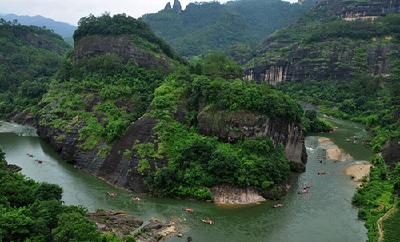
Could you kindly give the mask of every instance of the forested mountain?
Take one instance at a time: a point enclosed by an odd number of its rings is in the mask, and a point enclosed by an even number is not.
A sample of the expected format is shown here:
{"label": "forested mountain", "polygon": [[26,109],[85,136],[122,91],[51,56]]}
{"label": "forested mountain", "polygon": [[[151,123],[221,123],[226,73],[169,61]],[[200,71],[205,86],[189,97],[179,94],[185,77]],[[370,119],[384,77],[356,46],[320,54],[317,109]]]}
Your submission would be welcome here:
{"label": "forested mountain", "polygon": [[4,115],[20,111],[38,101],[46,90],[49,80],[57,71],[63,59],[64,54],[68,51],[69,47],[61,37],[48,30],[33,26],[25,26],[10,22],[0,19],[0,117],[4,118]]}
{"label": "forested mountain", "polygon": [[364,123],[372,131],[373,137],[370,143],[375,152],[382,152],[382,158],[379,154],[374,160],[375,167],[371,174],[371,181],[361,189],[354,199],[354,203],[361,207],[360,217],[367,220],[369,231],[369,238],[373,241],[377,240],[376,220],[386,212],[394,203],[394,194],[400,191],[399,168],[393,169],[400,158],[400,78],[400,1],[386,0],[351,1],[345,0],[323,0],[298,22],[285,29],[276,32],[266,39],[255,52],[253,59],[247,63],[246,79],[274,85],[302,101],[319,105],[324,113]]}
{"label": "forested mountain", "polygon": [[306,159],[304,143],[304,114],[299,105],[286,95],[265,85],[252,84],[241,80],[242,68],[222,54],[210,54],[190,64],[181,59],[170,47],[152,33],[144,22],[122,15],[97,17],[91,16],[81,19],[79,27],[74,35],[75,45],[74,51],[69,54],[38,105],[34,108],[26,109],[24,114],[17,117],[18,122],[33,121],[41,137],[49,141],[65,160],[73,162],[76,166],[119,186],[138,192],[149,192],[157,196],[188,197],[205,200],[214,198],[214,189],[220,185],[235,187],[270,198],[276,198],[285,194],[290,171],[304,171]]}
{"label": "forested mountain", "polygon": [[163,38],[182,55],[186,57],[194,56],[206,53],[213,50],[226,51],[231,47],[232,56],[240,61],[249,50],[248,46],[256,44],[265,38],[274,31],[284,27],[294,22],[303,15],[313,6],[315,1],[309,0],[294,4],[285,1],[277,0],[243,0],[233,1],[223,4],[216,2],[192,3],[187,6],[185,10],[182,9],[178,0],[176,0],[173,7],[168,3],[164,10],[154,14],[147,14],[142,17],[145,22],[149,24],[156,34]]}
{"label": "forested mountain", "polygon": [[0,13],[0,17],[6,20],[11,22],[15,20],[17,20],[19,24],[31,26],[29,25],[31,25],[39,27],[45,27],[48,29],[52,30],[56,33],[61,36],[65,39],[70,39],[73,35],[74,31],[76,30],[76,26],[67,23],[56,21],[52,19],[44,17],[39,15],[35,16],[30,16],[10,14],[5,14],[1,15]]}

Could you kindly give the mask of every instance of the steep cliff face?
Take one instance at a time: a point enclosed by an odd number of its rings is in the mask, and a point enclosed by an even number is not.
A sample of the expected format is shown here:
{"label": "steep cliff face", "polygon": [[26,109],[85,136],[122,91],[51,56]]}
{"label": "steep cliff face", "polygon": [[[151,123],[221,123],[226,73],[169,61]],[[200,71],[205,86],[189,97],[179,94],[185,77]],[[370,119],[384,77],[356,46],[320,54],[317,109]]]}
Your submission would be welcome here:
{"label": "steep cliff face", "polygon": [[179,13],[182,12],[182,6],[179,0],[174,0],[174,3],[172,8],[175,12]]}
{"label": "steep cliff face", "polygon": [[[109,154],[95,174],[110,182],[119,186],[124,187],[136,192],[148,192],[149,188],[145,183],[145,174],[138,171],[139,163],[142,158],[136,151],[139,144],[149,144],[156,145],[156,136],[153,129],[157,123],[156,120],[148,116],[144,116],[132,124],[130,126],[123,137],[122,137],[113,145]],[[163,167],[166,163],[166,159],[158,159],[147,157],[145,158],[149,161],[152,169],[159,167]]]}
{"label": "steep cliff face", "polygon": [[363,20],[374,20],[380,17],[391,13],[400,12],[400,0],[376,0],[360,1],[352,0],[348,1],[338,0],[321,0],[316,8],[317,11],[312,15],[321,17],[326,16],[334,16],[339,17],[346,21]]}
{"label": "steep cliff face", "polygon": [[[361,71],[367,73],[371,76],[386,75],[390,75],[390,55],[394,53],[393,43],[385,43],[369,44],[363,41],[351,42],[346,43],[345,40],[328,40],[307,46],[305,45],[298,45],[294,47],[292,51],[285,56],[281,56],[279,60],[270,62],[269,60],[265,64],[259,63],[245,71],[245,79],[250,80],[254,80],[259,83],[264,82],[274,86],[284,81],[324,80],[344,80],[352,78],[357,73]],[[265,51],[270,49],[268,46]]]}
{"label": "steep cliff face", "polygon": [[[396,32],[394,17],[387,14],[400,12],[400,1],[396,0],[380,1],[329,1],[322,1],[302,20],[288,28],[277,32],[271,36],[256,50],[254,58],[247,63],[248,68],[245,72],[245,79],[268,83],[275,86],[283,81],[328,80],[348,80],[360,73],[367,74],[371,76],[388,76],[391,71],[391,56],[395,55],[399,47],[394,40]],[[356,20],[360,18],[365,20],[369,18],[376,21],[345,21],[349,20]]]}
{"label": "steep cliff face", "polygon": [[300,127],[296,123],[281,119],[276,119],[270,118],[264,115],[257,115],[257,114],[245,111],[238,112],[216,111],[202,111],[198,116],[198,123],[200,131],[203,134],[211,136],[216,136],[230,143],[248,138],[271,138],[276,146],[279,145],[283,145],[285,149],[286,158],[291,161],[291,169],[298,172],[300,171],[304,171],[307,158],[304,141],[304,135]]}
{"label": "steep cliff face", "polygon": [[238,188],[226,186],[217,186],[212,189],[213,193],[214,201],[214,203],[221,205],[238,205],[258,203],[265,201],[265,197],[261,196],[258,190],[251,188]]}
{"label": "steep cliff face", "polygon": [[[100,143],[90,150],[83,150],[81,146],[82,142],[79,139],[79,133],[77,129],[67,131],[50,127],[46,125],[43,126],[34,121],[29,122],[37,127],[38,135],[49,143],[61,156],[65,160],[75,165],[75,166],[103,179],[117,186],[126,188],[136,192],[148,192],[149,188],[145,183],[145,175],[139,172],[138,169],[140,158],[134,150],[140,144],[156,143],[156,136],[153,129],[158,121],[148,116],[144,116],[130,125],[126,132],[126,134],[122,137],[109,148],[105,143]],[[152,168],[165,166],[166,159],[152,159],[150,161]],[[108,151],[104,156],[99,154],[105,147]],[[27,122],[20,118],[18,122],[23,123]]]}
{"label": "steep cliff face", "polygon": [[115,54],[123,58],[125,62],[131,61],[135,64],[140,67],[151,69],[160,69],[166,73],[170,68],[169,64],[166,57],[157,58],[155,54],[145,50],[137,45],[134,41],[133,37],[128,35],[112,36],[106,36],[92,35],[86,37],[80,38],[75,44],[75,50],[74,52],[77,59],[81,59],[98,55],[107,54]]}
{"label": "steep cliff face", "polygon": [[85,17],[80,20],[80,24],[74,35],[74,42],[75,48],[74,52],[76,61],[106,54],[114,54],[122,58],[125,63],[129,62],[143,68],[150,69],[158,69],[166,72],[170,71],[173,67],[184,62],[164,41],[155,35],[145,23],[140,20],[121,14],[111,16],[107,13],[97,18],[93,16]]}

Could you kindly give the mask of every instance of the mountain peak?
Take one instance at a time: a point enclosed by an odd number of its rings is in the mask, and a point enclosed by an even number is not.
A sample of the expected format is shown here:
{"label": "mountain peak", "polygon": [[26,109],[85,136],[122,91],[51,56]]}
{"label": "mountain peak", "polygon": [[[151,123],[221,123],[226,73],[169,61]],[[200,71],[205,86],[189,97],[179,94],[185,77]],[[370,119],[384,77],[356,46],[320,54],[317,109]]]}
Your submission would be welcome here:
{"label": "mountain peak", "polygon": [[172,9],[171,4],[172,3],[168,2],[165,7],[164,10],[171,10]]}
{"label": "mountain peak", "polygon": [[182,6],[179,0],[174,0],[173,9],[174,11],[178,12],[182,12]]}

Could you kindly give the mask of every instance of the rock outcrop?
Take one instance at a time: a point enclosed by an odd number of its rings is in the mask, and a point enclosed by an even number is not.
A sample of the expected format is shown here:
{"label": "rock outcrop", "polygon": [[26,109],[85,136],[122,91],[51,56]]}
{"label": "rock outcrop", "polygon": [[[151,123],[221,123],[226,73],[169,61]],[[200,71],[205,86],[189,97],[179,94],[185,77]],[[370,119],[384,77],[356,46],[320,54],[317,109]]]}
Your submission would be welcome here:
{"label": "rock outcrop", "polygon": [[396,0],[378,0],[380,1],[374,0],[376,1],[370,1],[356,2],[351,6],[346,6],[339,14],[341,18],[347,21],[362,20],[374,20],[382,16],[392,13],[400,12],[400,1]]}
{"label": "rock outcrop", "polygon": [[400,162],[400,141],[397,139],[391,139],[383,146],[382,151],[382,156],[384,159],[386,164],[393,168],[397,165],[396,164]]}
{"label": "rock outcrop", "polygon": [[172,9],[171,4],[172,3],[168,2],[165,7],[164,10],[168,10],[167,11]]}
{"label": "rock outcrop", "polygon": [[[63,159],[90,173],[103,179],[112,184],[129,189],[133,191],[143,193],[148,192],[148,188],[145,184],[145,176],[137,171],[138,164],[140,159],[135,152],[132,152],[137,144],[155,143],[155,136],[153,130],[156,124],[156,120],[148,116],[144,116],[130,125],[125,135],[112,145],[111,149],[106,157],[99,156],[98,154],[106,144],[102,143],[98,144],[93,150],[84,150],[80,147],[79,134],[78,129],[69,130],[68,132],[47,126],[36,125],[39,136],[48,142],[56,151],[60,153]],[[153,168],[165,165],[167,161],[162,159],[149,160]],[[131,152],[129,157],[123,156],[126,151]]]}
{"label": "rock outcrop", "polygon": [[228,142],[234,142],[241,139],[248,138],[271,138],[275,145],[284,145],[286,157],[292,164],[291,168],[295,171],[304,171],[307,158],[304,142],[304,135],[301,128],[296,123],[288,122],[287,120],[270,118],[264,115],[259,115],[249,112],[244,111],[238,112],[214,111],[206,111],[206,110],[199,113],[198,120],[199,129],[202,134],[216,136]]}
{"label": "rock outcrop", "polygon": [[136,44],[133,39],[130,35],[106,36],[90,35],[79,39],[75,44],[75,57],[79,60],[87,57],[91,57],[102,54],[115,54],[122,58],[126,62],[130,61],[140,67],[151,69],[159,69],[165,72],[167,72],[170,68],[167,60],[165,59],[156,57],[155,55],[147,51],[145,51]]}
{"label": "rock outcrop", "polygon": [[324,16],[335,16],[341,18],[346,21],[363,20],[374,20],[382,16],[392,13],[400,12],[400,0],[379,0],[357,1],[335,0],[320,0],[318,4],[315,9],[324,12]]}
{"label": "rock outcrop", "polygon": [[[254,67],[246,70],[244,79],[249,80],[253,80],[259,83],[267,83],[274,86],[284,81],[324,80],[336,79],[345,80],[352,78],[354,73],[360,68],[356,65],[351,65],[356,62],[357,55],[356,51],[359,44],[350,43],[346,45],[341,45],[341,43],[328,44],[323,42],[317,44],[321,48],[309,48],[302,46],[297,46],[285,57],[276,61],[271,61],[265,64],[259,63]],[[390,66],[389,57],[391,52],[392,46],[390,44],[368,49],[366,52],[364,61],[366,66],[365,72],[367,72],[372,76],[385,75],[389,75],[390,71]],[[266,46],[263,51],[271,51],[276,44],[272,42],[266,42]]]}
{"label": "rock outcrop", "polygon": [[[145,184],[145,177],[137,170],[138,164],[141,158],[138,156],[137,152],[132,152],[129,157],[124,157],[124,152],[128,150],[134,150],[138,144],[145,144],[149,143],[154,144],[156,138],[153,129],[157,123],[156,120],[148,116],[144,116],[132,124],[127,130],[125,135],[118,140],[113,146],[108,156],[99,168],[99,169],[95,174],[116,185],[127,188],[136,192],[148,192],[148,188]],[[152,168],[164,166],[168,161],[161,159],[152,159],[148,159]]]}
{"label": "rock outcrop", "polygon": [[98,212],[89,214],[89,218],[95,222],[99,230],[103,232],[111,232],[115,234],[121,238],[125,238],[129,236],[134,237],[136,241],[147,242],[156,242],[161,241],[177,233],[177,229],[175,223],[166,223],[156,220],[151,220],[146,224],[144,226],[144,221],[134,216],[127,214],[123,212],[103,211],[96,211]]}
{"label": "rock outcrop", "polygon": [[[343,22],[341,27],[345,28],[347,24],[342,21],[336,21],[335,18],[340,18],[347,21],[360,20],[373,20],[391,13],[400,13],[400,0],[347,1],[343,0],[326,0],[320,2],[307,16],[296,24],[269,37],[254,54],[254,59],[248,62],[244,78],[248,80],[253,80],[259,83],[264,82],[274,86],[284,81],[327,80],[349,80],[359,73],[368,74],[372,76],[388,76],[391,72],[391,56],[397,55],[398,48],[392,40],[394,36],[383,36],[376,32],[376,39],[372,30],[365,30],[371,32],[368,37],[363,37],[360,32],[354,33],[350,31],[342,33],[338,23]],[[318,32],[318,28],[328,30],[324,32]],[[321,23],[318,27],[313,26],[315,22]],[[302,30],[305,34],[299,34]],[[332,29],[333,33],[328,32]]]}
{"label": "rock outcrop", "polygon": [[260,194],[258,190],[251,188],[240,188],[228,186],[217,186],[212,189],[214,203],[220,205],[235,205],[256,204],[265,201],[265,198]]}
{"label": "rock outcrop", "polygon": [[174,0],[173,9],[174,11],[179,13],[182,12],[182,6],[179,0]]}
{"label": "rock outcrop", "polygon": [[144,221],[140,219],[131,215],[129,215],[123,212],[101,211],[97,211],[97,212],[89,214],[89,218],[94,221],[95,221],[97,226],[100,231],[105,232],[111,232],[115,233],[119,237],[123,237],[131,235],[139,228],[143,225]]}

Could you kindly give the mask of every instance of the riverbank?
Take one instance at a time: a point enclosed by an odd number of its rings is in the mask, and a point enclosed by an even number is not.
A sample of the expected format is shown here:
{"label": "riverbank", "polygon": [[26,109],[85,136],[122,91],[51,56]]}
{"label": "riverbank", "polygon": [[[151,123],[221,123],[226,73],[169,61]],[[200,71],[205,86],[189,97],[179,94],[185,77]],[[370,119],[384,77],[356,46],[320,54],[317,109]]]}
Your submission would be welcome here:
{"label": "riverbank", "polygon": [[369,162],[365,161],[361,161],[351,165],[345,168],[344,171],[345,174],[351,177],[357,187],[360,187],[366,179],[368,179],[372,165]]}
{"label": "riverbank", "polygon": [[[265,241],[288,242],[302,242],[328,240],[335,241],[366,241],[366,230],[362,222],[357,220],[357,210],[350,204],[355,188],[352,181],[341,171],[352,162],[324,161],[321,165],[319,158],[323,156],[323,149],[318,146],[318,138],[314,136],[306,138],[307,152],[309,156],[306,172],[294,177],[293,185],[286,196],[276,202],[266,201],[258,205],[231,208],[217,206],[211,203],[186,200],[180,200],[161,198],[153,198],[140,195],[141,200],[133,203],[132,198],[137,195],[116,188],[69,165],[46,143],[37,137],[19,136],[9,133],[0,133],[0,144],[6,152],[8,159],[22,168],[22,173],[36,180],[52,183],[56,183],[62,186],[64,191],[63,200],[70,205],[81,205],[87,207],[91,213],[98,209],[120,211],[139,217],[145,222],[155,219],[166,221],[175,221],[184,227],[181,232],[184,238],[192,237],[194,241],[204,242],[213,241],[227,242],[236,241]],[[343,122],[335,133],[325,135],[337,144],[343,143],[347,145],[346,138],[362,132],[362,128],[352,123]],[[367,150],[357,144],[351,144],[351,149],[338,145],[353,156],[356,160],[366,159]],[[313,184],[309,193],[300,195],[296,193],[306,184]],[[34,155],[35,159],[44,160],[43,164],[38,164],[26,156],[26,152]],[[167,239],[168,242],[181,242],[182,238],[174,236]],[[204,224],[201,220],[208,219],[215,221],[213,225]],[[119,193],[116,198],[111,198],[105,194],[111,192]],[[272,207],[278,203],[285,205],[277,210]],[[184,212],[183,208],[193,208],[193,213]],[[329,172],[324,176],[317,176],[320,171]],[[326,220],[327,217],[335,217],[335,221]]]}
{"label": "riverbank", "polygon": [[330,139],[325,137],[319,137],[318,140],[320,146],[325,149],[325,158],[326,160],[337,161],[349,161],[353,160],[353,157],[342,149]]}
{"label": "riverbank", "polygon": [[[343,171],[347,176],[350,176],[356,186],[360,187],[364,181],[368,178],[372,164],[368,161],[355,161],[352,156],[338,146],[329,138],[323,137],[319,137],[318,140],[319,146],[323,148],[325,152],[325,159],[336,162],[343,162],[354,161],[344,168]],[[322,163],[322,158],[321,161]]]}

